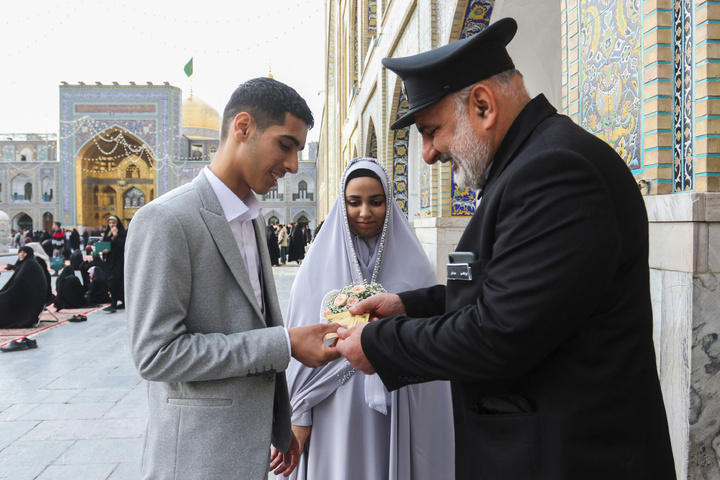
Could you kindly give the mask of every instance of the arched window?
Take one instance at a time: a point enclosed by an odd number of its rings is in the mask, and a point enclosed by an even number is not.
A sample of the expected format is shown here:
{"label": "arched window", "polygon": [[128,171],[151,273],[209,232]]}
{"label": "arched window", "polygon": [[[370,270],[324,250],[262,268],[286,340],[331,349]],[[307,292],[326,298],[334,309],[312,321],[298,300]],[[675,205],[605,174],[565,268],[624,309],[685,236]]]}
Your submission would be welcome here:
{"label": "arched window", "polygon": [[98,186],[95,186],[93,189],[93,204],[94,206],[98,206],[99,204],[99,190]]}
{"label": "arched window", "polygon": [[301,199],[307,199],[307,184],[308,183],[303,180],[298,183],[298,198]]}
{"label": "arched window", "polygon": [[43,201],[48,202],[53,200],[53,195],[52,180],[47,176],[42,178],[42,189]]}
{"label": "arched window", "polygon": [[277,200],[279,197],[278,192],[278,188],[277,186],[273,186],[268,192],[265,197],[266,200]]}
{"label": "arched window", "polygon": [[124,194],[124,208],[138,208],[142,207],[145,203],[145,198],[144,194],[140,190],[136,188],[132,188]]}
{"label": "arched window", "polygon": [[27,161],[32,161],[34,160],[33,151],[32,149],[25,147],[20,153],[20,160],[24,162]]}
{"label": "arched window", "polygon": [[[30,182],[30,177],[24,174],[19,174],[12,179],[11,184],[11,200],[16,201],[28,201],[32,198],[26,197],[27,193],[32,194],[32,186]],[[30,186],[28,190],[28,185]]]}
{"label": "arched window", "polygon": [[140,176],[140,170],[138,166],[136,165],[132,164],[127,167],[125,174],[125,178],[139,178]]}
{"label": "arched window", "polygon": [[32,184],[31,182],[27,182],[24,186],[24,188],[25,200],[30,201],[32,200]]}
{"label": "arched window", "polygon": [[106,187],[102,189],[101,196],[101,207],[114,206],[115,204],[115,197],[116,193],[114,189],[110,186],[106,186]]}
{"label": "arched window", "polygon": [[271,216],[268,220],[268,225],[275,225],[279,223],[279,220],[277,216]]}

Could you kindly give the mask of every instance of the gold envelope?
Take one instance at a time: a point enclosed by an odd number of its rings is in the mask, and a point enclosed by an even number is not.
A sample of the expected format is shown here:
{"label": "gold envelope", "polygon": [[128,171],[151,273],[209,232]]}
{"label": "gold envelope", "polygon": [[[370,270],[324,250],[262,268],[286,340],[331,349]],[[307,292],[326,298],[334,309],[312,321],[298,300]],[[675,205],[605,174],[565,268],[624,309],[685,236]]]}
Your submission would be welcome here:
{"label": "gold envelope", "polygon": [[[347,311],[328,315],[325,317],[327,323],[336,323],[346,328],[351,328],[362,322],[368,322],[369,318],[369,314],[355,315],[351,314]],[[334,339],[339,336],[335,333],[325,335],[324,340]]]}

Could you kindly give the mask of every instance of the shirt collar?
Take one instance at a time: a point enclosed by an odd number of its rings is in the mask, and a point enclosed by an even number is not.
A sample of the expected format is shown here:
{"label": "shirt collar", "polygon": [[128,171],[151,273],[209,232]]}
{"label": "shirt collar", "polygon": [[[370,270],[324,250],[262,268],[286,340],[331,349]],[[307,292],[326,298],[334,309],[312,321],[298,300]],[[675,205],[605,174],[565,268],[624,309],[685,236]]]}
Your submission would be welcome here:
{"label": "shirt collar", "polygon": [[251,190],[242,200],[233,192],[210,170],[206,165],[203,170],[209,182],[219,201],[227,222],[237,219],[243,221],[253,220],[259,216],[261,209],[259,202]]}

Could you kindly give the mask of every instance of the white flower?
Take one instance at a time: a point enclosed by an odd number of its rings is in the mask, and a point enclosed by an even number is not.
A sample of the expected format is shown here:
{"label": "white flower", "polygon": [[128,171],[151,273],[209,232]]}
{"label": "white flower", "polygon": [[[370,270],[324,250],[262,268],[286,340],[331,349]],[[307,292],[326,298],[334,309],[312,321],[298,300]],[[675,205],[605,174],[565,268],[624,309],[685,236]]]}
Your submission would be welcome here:
{"label": "white flower", "polygon": [[341,293],[336,296],[334,300],[334,304],[336,307],[340,307],[345,305],[348,297],[345,293]]}

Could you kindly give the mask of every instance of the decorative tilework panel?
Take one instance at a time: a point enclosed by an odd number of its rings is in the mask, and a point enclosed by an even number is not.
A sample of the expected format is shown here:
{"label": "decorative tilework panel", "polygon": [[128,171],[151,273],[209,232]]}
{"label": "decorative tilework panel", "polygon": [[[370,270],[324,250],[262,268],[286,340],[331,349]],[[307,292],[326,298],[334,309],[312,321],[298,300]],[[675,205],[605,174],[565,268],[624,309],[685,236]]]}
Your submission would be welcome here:
{"label": "decorative tilework panel", "polygon": [[155,151],[156,144],[156,120],[97,120],[87,117],[78,120],[79,126],[78,130],[75,136],[75,143],[76,153],[90,138],[102,133],[107,129],[116,126],[121,127],[140,139]]}
{"label": "decorative tilework panel", "polygon": [[359,69],[359,30],[357,5],[355,2],[352,15],[353,43],[354,41],[353,50],[354,61],[353,70],[353,93],[358,81]]}
{"label": "decorative tilework panel", "polygon": [[494,0],[472,0],[468,2],[460,38],[464,38],[472,36],[478,33],[487,27],[490,21]]}
{"label": "decorative tilework panel", "polygon": [[[494,0],[488,1],[472,0],[468,2],[460,38],[466,38],[474,35],[486,28],[489,24],[494,4]],[[452,196],[451,211],[451,216],[472,216],[475,210],[475,193],[472,189],[460,187],[456,184],[454,172],[451,172],[451,192]],[[420,202],[422,206],[424,200],[422,190]]]}
{"label": "decorative tilework panel", "polygon": [[[408,210],[408,152],[410,132],[409,126],[401,129],[395,130],[393,145],[393,193],[397,202],[407,216]],[[401,93],[398,103],[396,119],[402,117],[409,109],[409,103],[405,95]]]}
{"label": "decorative tilework panel", "polygon": [[580,125],[612,146],[623,159],[631,170],[642,168],[639,142],[640,126],[641,87],[640,74],[641,58],[640,45],[642,21],[637,0],[581,0],[580,48]]}
{"label": "decorative tilework panel", "polygon": [[377,31],[377,0],[369,0],[368,5],[368,29],[369,33],[368,44]]}
{"label": "decorative tilework panel", "polygon": [[693,98],[694,94],[693,83],[693,21],[692,16],[693,4],[692,0],[675,0],[673,11],[674,41],[673,72],[674,78],[673,149],[674,177],[673,189],[676,193],[694,189],[694,155],[693,132]]}

